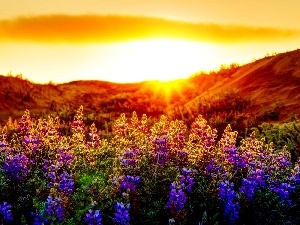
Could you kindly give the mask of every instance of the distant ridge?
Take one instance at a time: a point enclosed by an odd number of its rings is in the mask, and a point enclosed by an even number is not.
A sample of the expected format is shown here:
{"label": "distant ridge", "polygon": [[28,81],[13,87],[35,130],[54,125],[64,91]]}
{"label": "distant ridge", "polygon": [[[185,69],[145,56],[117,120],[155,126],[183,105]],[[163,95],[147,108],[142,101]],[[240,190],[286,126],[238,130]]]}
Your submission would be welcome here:
{"label": "distant ridge", "polygon": [[[20,117],[27,108],[31,111],[32,116],[37,117],[50,114],[59,116],[66,120],[71,118],[72,114],[80,105],[84,105],[84,110],[91,121],[98,119],[109,120],[119,115],[123,112],[130,113],[136,110],[139,114],[145,113],[151,117],[155,117],[161,114],[167,114],[177,107],[187,108],[195,106],[201,99],[219,95],[230,92],[235,91],[240,95],[251,99],[250,112],[258,115],[262,109],[271,110],[274,104],[281,105],[279,122],[288,121],[291,115],[300,115],[300,49],[288,52],[266,57],[242,66],[221,70],[215,73],[194,75],[188,79],[169,82],[157,87],[158,82],[153,81],[127,84],[122,84],[100,81],[74,81],[62,84],[36,84],[20,78],[9,76],[0,76],[0,120],[1,124],[5,123],[9,117],[15,119]],[[163,87],[173,83],[173,89],[167,93]]]}

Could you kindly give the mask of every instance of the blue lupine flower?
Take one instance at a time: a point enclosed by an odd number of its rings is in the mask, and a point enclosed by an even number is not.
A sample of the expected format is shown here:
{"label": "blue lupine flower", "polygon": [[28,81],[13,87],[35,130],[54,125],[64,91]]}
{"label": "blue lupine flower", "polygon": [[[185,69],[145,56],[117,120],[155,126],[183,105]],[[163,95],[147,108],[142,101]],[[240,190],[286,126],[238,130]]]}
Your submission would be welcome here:
{"label": "blue lupine flower", "polygon": [[74,191],[74,182],[72,176],[73,175],[70,175],[66,172],[64,171],[59,177],[58,190],[68,195],[71,195]]}
{"label": "blue lupine flower", "polygon": [[63,206],[62,205],[62,199],[61,199],[57,197],[54,199],[50,196],[48,196],[45,206],[45,211],[48,217],[55,217],[54,222],[57,221],[62,222],[65,216],[65,210]]}
{"label": "blue lupine flower", "polygon": [[125,205],[121,202],[117,202],[115,206],[115,211],[113,221],[118,224],[121,225],[129,225],[130,218],[129,214],[130,204]]}
{"label": "blue lupine flower", "polygon": [[210,177],[211,178],[213,177],[212,174],[224,174],[225,172],[224,168],[219,164],[221,163],[217,163],[215,159],[213,157],[209,162],[206,167],[206,175]]}
{"label": "blue lupine flower", "polygon": [[102,214],[99,210],[95,210],[95,211],[91,209],[89,209],[87,213],[85,215],[84,222],[88,225],[102,225]]}
{"label": "blue lupine flower", "polygon": [[177,155],[176,159],[178,164],[180,164],[187,163],[188,157],[188,151],[185,149],[180,149],[177,151]]}
{"label": "blue lupine flower", "polygon": [[291,200],[289,199],[290,195],[290,193],[296,189],[296,187],[288,183],[283,182],[278,185],[271,185],[270,188],[273,192],[279,195],[280,199],[280,201],[289,205],[291,204]]}
{"label": "blue lupine flower", "polygon": [[300,184],[300,169],[299,164],[300,166],[300,161],[298,161],[295,166],[293,170],[293,174],[290,175],[289,180],[293,182],[298,185]]}
{"label": "blue lupine flower", "polygon": [[186,196],[186,195],[180,186],[177,186],[175,182],[172,182],[170,186],[169,199],[166,205],[166,208],[171,210],[175,210],[177,212],[181,211],[184,207],[187,199]]}
{"label": "blue lupine flower", "polygon": [[4,142],[0,141],[0,148],[2,148],[8,146],[8,144]]}
{"label": "blue lupine flower", "polygon": [[244,194],[249,201],[252,201],[254,196],[255,196],[255,191],[261,187],[267,186],[266,185],[266,181],[265,181],[267,176],[265,174],[263,170],[259,169],[252,169],[249,174],[247,178],[243,178],[241,187],[240,187],[239,191]]}
{"label": "blue lupine flower", "polygon": [[23,144],[26,146],[30,146],[33,152],[35,152],[39,146],[40,144],[41,146],[42,140],[39,139],[35,137],[31,137],[25,136],[23,139]]}
{"label": "blue lupine flower", "polygon": [[191,192],[192,194],[192,188],[195,183],[194,181],[193,174],[194,176],[194,171],[190,169],[184,168],[182,170],[182,175],[180,177],[179,185],[190,194]]}
{"label": "blue lupine flower", "polygon": [[140,177],[138,176],[134,176],[126,175],[122,177],[119,188],[119,191],[122,192],[130,191],[132,193],[136,193],[137,186],[140,182]]}
{"label": "blue lupine flower", "polygon": [[291,165],[292,164],[290,160],[288,159],[286,158],[288,157],[282,156],[281,155],[277,157],[276,160],[279,165],[279,167],[287,167]]}
{"label": "blue lupine flower", "polygon": [[138,163],[140,159],[139,158],[140,153],[139,149],[135,148],[131,149],[127,149],[124,153],[122,157],[120,159],[121,162],[124,167],[128,167],[132,169],[134,169],[137,164]]}
{"label": "blue lupine flower", "polygon": [[11,205],[6,202],[3,202],[0,206],[0,213],[5,221],[8,222],[13,221],[13,217],[11,211]]}
{"label": "blue lupine flower", "polygon": [[170,157],[169,156],[167,145],[167,138],[165,137],[161,137],[163,138],[156,138],[154,142],[155,144],[155,159],[157,164],[161,165],[165,165],[165,163],[167,163]]}
{"label": "blue lupine flower", "polygon": [[68,151],[64,148],[62,148],[58,150],[59,158],[58,157],[57,161],[60,165],[65,167],[71,165],[74,157],[72,153],[66,152]]}
{"label": "blue lupine flower", "polygon": [[4,163],[3,167],[6,173],[7,174],[13,178],[17,180],[24,180],[27,175],[29,172],[29,160],[27,156],[23,154],[19,154],[21,155],[9,156],[7,157]]}
{"label": "blue lupine flower", "polygon": [[225,148],[225,152],[227,153],[227,158],[229,162],[233,165],[236,170],[238,170],[245,169],[248,163],[247,157],[244,156],[240,154],[239,153],[236,147],[233,147],[229,148]]}
{"label": "blue lupine flower", "polygon": [[37,213],[31,213],[31,216],[34,217],[33,225],[50,225],[50,223],[51,223],[49,219],[43,217],[41,214]]}
{"label": "blue lupine flower", "polygon": [[219,185],[219,192],[220,198],[224,201],[225,205],[224,210],[224,216],[228,217],[230,224],[232,224],[239,218],[239,214],[240,206],[237,200],[237,196],[233,189],[233,183],[230,183],[227,181],[223,182]]}

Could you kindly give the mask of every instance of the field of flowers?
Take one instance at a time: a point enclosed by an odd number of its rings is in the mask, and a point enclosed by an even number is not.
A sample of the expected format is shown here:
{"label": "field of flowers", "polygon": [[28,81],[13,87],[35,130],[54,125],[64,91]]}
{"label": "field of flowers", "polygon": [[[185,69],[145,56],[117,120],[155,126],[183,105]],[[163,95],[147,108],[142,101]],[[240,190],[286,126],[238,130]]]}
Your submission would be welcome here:
{"label": "field of flowers", "polygon": [[267,143],[264,138],[258,138],[255,132],[242,140],[238,146],[236,142],[238,133],[228,125],[221,137],[217,137],[217,130],[211,128],[200,114],[189,128],[180,120],[170,121],[164,116],[150,128],[145,114],[139,119],[135,113],[129,119],[123,114],[115,121],[111,138],[103,139],[94,124],[87,128],[83,121],[83,108],[80,106],[70,126],[69,134],[62,134],[59,119],[50,116],[46,119],[33,120],[27,110],[17,124],[0,127],[0,224],[32,224],[36,225],[49,224],[85,224],[89,225],[98,224],[134,225],[143,224],[162,224],[166,225],[185,224],[205,225],[210,224],[300,224],[300,161],[296,160],[291,161],[291,155],[286,146],[279,150],[275,148],[276,143]]}

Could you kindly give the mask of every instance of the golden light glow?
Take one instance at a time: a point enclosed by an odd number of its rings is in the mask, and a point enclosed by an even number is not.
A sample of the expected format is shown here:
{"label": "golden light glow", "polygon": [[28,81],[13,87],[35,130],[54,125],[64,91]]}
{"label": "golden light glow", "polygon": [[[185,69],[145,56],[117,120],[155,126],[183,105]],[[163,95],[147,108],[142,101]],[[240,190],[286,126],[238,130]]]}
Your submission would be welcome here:
{"label": "golden light glow", "polygon": [[[167,81],[187,77],[196,72],[202,69],[211,69],[215,62],[212,58],[215,46],[203,43],[189,41],[166,39],[150,39],[152,40],[134,41],[120,44],[115,47],[118,52],[113,60],[116,66],[112,67],[107,67],[106,72],[102,66],[103,75],[110,77],[111,80],[115,80],[119,82],[133,82],[147,80],[154,80]],[[99,64],[95,64],[93,71],[97,71],[100,67]]]}
{"label": "golden light glow", "polygon": [[172,97],[176,96],[176,101],[182,100],[183,96],[182,97],[181,93],[183,86],[183,84],[188,84],[188,82],[185,83],[181,78],[180,80],[164,81],[155,81],[151,83],[151,87],[153,91],[154,95],[155,98],[159,96],[160,98],[163,97],[169,104],[172,100],[171,97],[174,96]]}
{"label": "golden light glow", "polygon": [[120,16],[112,15],[108,16],[98,15],[51,15],[20,17],[8,20],[0,20],[0,41],[24,42],[54,44],[71,44],[110,43],[124,41],[143,40],[157,38],[181,39],[194,41],[214,43],[234,43],[257,42],[264,42],[286,40],[293,38],[299,35],[299,31],[294,29],[279,29],[271,27],[258,27],[233,24],[193,23],[152,17],[136,16]]}
{"label": "golden light glow", "polygon": [[296,46],[300,44],[298,39],[290,43],[277,43],[275,47],[273,43],[260,45],[252,44],[226,45],[214,44],[184,40],[168,39],[151,39],[147,40],[103,44],[88,44],[82,45],[68,44],[52,45],[54,44],[28,43],[0,43],[0,47],[1,51],[5,52],[5,57],[1,57],[0,70],[0,74],[5,75],[9,73],[16,75],[22,73],[23,77],[38,83],[47,83],[51,81],[55,83],[61,83],[76,80],[102,80],[114,82],[136,82],[148,80],[167,80],[181,78],[185,78],[199,71],[205,71],[218,70],[221,64],[228,65],[235,63],[243,64],[262,57],[268,52],[281,52],[294,49],[290,47],[290,44]]}
{"label": "golden light glow", "polygon": [[254,0],[250,1],[228,0],[223,4],[218,1],[180,0],[131,0],[131,4],[123,0],[103,1],[87,0],[83,1],[63,0],[58,1],[28,0],[24,1],[16,0],[0,1],[0,47],[2,55],[0,62],[0,74],[21,74],[33,82],[44,83],[51,81],[55,83],[68,82],[74,80],[103,80],[115,82],[135,82],[147,80],[167,80],[185,77],[198,71],[204,71],[217,70],[221,64],[227,65],[234,63],[242,64],[263,57],[268,53],[290,51],[300,47],[300,16],[299,12],[300,2],[296,0],[283,2],[278,0],[269,1]]}

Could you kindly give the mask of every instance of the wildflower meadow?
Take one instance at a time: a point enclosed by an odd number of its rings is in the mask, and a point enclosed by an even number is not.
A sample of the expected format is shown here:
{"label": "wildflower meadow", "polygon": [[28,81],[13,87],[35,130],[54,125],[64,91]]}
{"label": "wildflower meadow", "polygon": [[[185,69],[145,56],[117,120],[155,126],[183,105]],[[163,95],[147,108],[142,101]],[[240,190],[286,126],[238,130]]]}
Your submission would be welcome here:
{"label": "wildflower meadow", "polygon": [[212,128],[200,114],[188,128],[180,119],[171,121],[164,115],[150,127],[146,114],[139,118],[134,111],[131,118],[126,118],[123,113],[113,124],[111,137],[103,137],[94,124],[90,126],[85,125],[83,119],[83,108],[79,107],[67,131],[62,132],[59,118],[50,117],[33,120],[28,109],[17,123],[3,126],[0,130],[0,224],[51,225],[55,224],[70,225],[76,224],[97,225],[134,225],[149,224],[178,225],[189,224],[193,225],[226,224],[300,224],[300,161],[291,159],[291,153],[285,145],[278,148],[277,143],[267,142],[265,137],[260,136],[254,131],[237,143],[238,133],[228,125],[220,137],[218,131]]}

